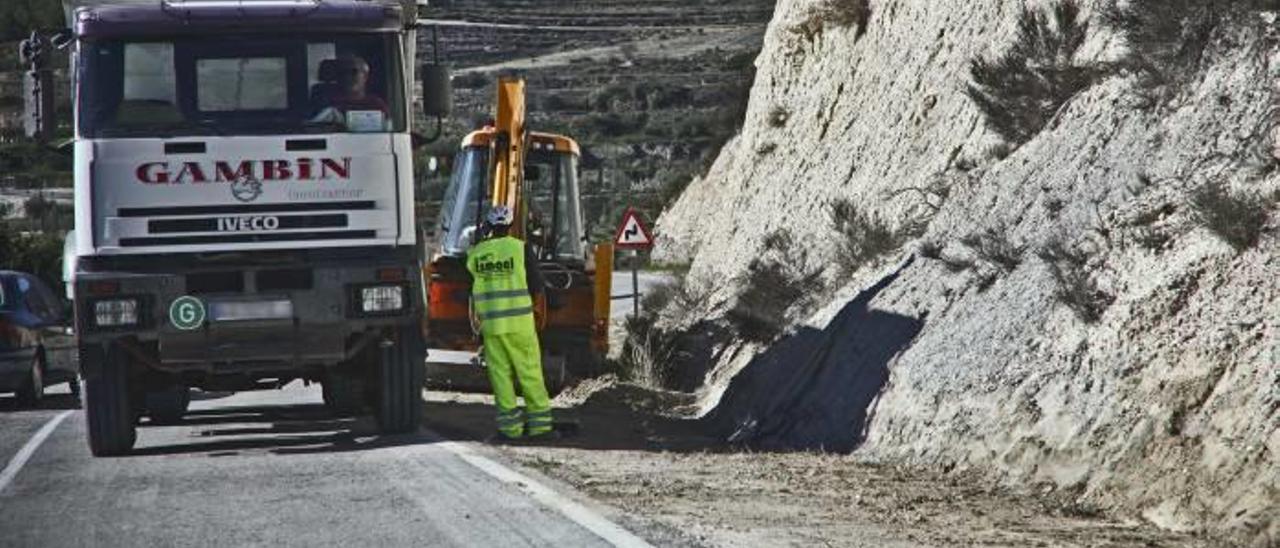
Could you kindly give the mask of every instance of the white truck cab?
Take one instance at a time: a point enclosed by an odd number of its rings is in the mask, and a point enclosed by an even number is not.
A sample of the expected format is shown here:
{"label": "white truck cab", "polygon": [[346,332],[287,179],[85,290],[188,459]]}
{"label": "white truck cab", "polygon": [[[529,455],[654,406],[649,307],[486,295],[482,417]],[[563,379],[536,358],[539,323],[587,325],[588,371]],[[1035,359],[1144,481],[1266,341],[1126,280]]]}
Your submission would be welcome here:
{"label": "white truck cab", "polygon": [[[322,383],[327,404],[341,414],[371,407],[385,431],[416,429],[421,406],[423,283],[415,231],[411,120],[416,44],[417,4],[363,0],[289,0],[109,1],[79,2],[70,12],[73,71],[76,228],[68,245],[91,448],[96,455],[130,451],[140,416],[154,422],[181,420],[191,388],[232,391],[278,387],[297,379]],[[434,65],[424,68],[424,110],[435,117],[448,114],[447,74]]]}

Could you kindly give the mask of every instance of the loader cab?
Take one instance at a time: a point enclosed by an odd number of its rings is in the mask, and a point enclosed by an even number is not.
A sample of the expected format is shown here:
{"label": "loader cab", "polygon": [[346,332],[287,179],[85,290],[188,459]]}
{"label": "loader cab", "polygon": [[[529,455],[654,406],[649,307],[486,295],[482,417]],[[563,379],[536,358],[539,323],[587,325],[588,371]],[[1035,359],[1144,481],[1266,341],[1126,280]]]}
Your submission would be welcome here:
{"label": "loader cab", "polygon": [[[578,177],[579,146],[569,138],[549,134],[533,133],[526,158],[523,194],[527,208],[522,212],[523,238],[529,241],[539,259],[546,262],[581,263],[585,260],[584,234]],[[438,233],[443,235],[442,256],[460,257],[481,238],[480,227],[493,199],[487,194],[491,186],[488,181],[490,150],[493,134],[483,130],[468,135],[455,160],[453,177],[443,199]]]}

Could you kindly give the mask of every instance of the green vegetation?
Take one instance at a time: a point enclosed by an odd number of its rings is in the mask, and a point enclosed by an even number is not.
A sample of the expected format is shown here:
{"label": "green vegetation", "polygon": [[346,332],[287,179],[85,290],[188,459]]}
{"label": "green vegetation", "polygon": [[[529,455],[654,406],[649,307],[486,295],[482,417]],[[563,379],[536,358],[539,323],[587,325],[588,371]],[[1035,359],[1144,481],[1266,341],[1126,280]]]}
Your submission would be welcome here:
{"label": "green vegetation", "polygon": [[33,29],[57,29],[65,27],[65,20],[61,0],[4,0],[0,5],[0,41],[5,42],[19,40],[27,37]]}
{"label": "green vegetation", "polygon": [[20,232],[10,223],[0,221],[0,269],[13,270],[32,273],[38,276],[59,294],[62,294],[62,254],[64,237],[61,233]]}

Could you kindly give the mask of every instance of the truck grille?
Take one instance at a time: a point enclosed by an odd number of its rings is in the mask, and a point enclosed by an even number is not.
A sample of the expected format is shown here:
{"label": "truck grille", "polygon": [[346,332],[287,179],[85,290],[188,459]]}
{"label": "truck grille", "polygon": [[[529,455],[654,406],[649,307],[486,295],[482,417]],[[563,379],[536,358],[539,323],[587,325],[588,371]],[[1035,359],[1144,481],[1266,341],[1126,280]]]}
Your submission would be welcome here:
{"label": "truck grille", "polygon": [[375,210],[376,204],[372,201],[331,202],[158,207],[138,208],[120,208],[117,213],[120,218],[166,217],[147,221],[147,234],[155,236],[121,238],[118,245],[125,247],[170,246],[246,243],[295,242],[327,240],[356,240],[377,238],[376,230],[331,230],[349,228],[349,217],[345,212]]}

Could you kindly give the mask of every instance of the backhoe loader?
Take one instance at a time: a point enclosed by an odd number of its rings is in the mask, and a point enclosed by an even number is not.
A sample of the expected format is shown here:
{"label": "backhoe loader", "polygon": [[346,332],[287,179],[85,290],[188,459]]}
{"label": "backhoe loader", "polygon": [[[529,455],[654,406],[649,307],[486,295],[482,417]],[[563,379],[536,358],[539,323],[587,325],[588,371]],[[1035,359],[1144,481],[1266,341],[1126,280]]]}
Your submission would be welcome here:
{"label": "backhoe loader", "polygon": [[543,352],[544,374],[550,393],[558,393],[570,378],[594,374],[607,351],[613,250],[609,243],[587,248],[579,193],[578,164],[581,154],[577,143],[566,136],[527,131],[523,79],[505,77],[499,80],[495,122],[465,136],[456,157],[452,178],[441,206],[437,243],[430,251],[425,269],[428,303],[425,328],[429,352],[427,375],[429,387],[468,391],[488,391],[488,380],[478,368],[459,365],[480,363],[473,355],[482,343],[470,312],[471,281],[465,267],[465,252],[481,238],[482,222],[490,206],[505,205],[517,213],[511,234],[531,245],[546,283],[545,297],[534,304]]}

